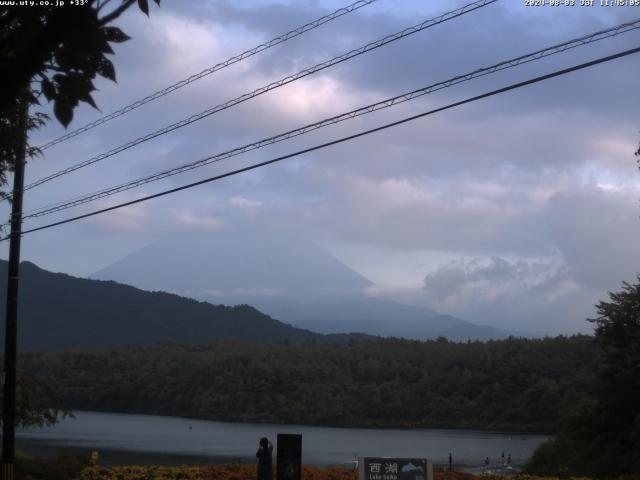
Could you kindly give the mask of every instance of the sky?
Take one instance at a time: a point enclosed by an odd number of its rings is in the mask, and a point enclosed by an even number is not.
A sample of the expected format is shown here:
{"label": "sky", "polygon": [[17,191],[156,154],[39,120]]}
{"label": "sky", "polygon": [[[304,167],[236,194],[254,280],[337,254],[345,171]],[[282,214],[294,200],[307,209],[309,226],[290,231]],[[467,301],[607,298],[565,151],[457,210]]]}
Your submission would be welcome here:
{"label": "sky", "polygon": [[[540,335],[591,332],[596,303],[640,275],[640,173],[634,155],[640,140],[640,53],[436,114],[387,130],[175,194],[69,224],[23,236],[22,257],[47,269],[84,277],[162,237],[215,235],[241,224],[260,229],[286,230],[315,242],[374,283],[367,294],[432,308],[478,323]],[[640,18],[640,7],[592,5],[526,6],[524,0],[501,0],[270,92],[25,193],[25,212],[220,152],[577,37]],[[336,0],[164,0],[148,17],[133,8],[116,23],[133,39],[114,48],[118,83],[98,79],[94,97],[103,115],[347,4]],[[102,126],[53,147],[27,165],[27,183],[323,61],[466,4],[462,1],[378,0],[372,4],[203,79]],[[411,101],[86,205],[24,223],[27,229],[160,191],[346,136],[540,75],[640,45],[640,31],[634,31],[436,92]],[[30,137],[36,146],[64,134],[64,128],[54,121]],[[70,131],[102,115],[85,104],[77,109]],[[7,242],[1,243],[0,254],[7,258]],[[5,203],[0,214],[9,216]]]}

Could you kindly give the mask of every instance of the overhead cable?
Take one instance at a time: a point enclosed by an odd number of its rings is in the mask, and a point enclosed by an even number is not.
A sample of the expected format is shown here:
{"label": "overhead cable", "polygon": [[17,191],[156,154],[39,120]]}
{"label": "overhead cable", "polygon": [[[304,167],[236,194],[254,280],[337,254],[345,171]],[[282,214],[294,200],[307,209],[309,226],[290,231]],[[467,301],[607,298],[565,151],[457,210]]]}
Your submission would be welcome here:
{"label": "overhead cable", "polygon": [[462,7],[387,36],[324,62],[303,70],[233,99],[158,130],[143,136],[79,163],[63,169],[29,184],[24,187],[26,191],[49,181],[105,159],[145,142],[188,125],[226,109],[230,108],[265,93],[315,73],[403,38],[460,16],[496,2],[498,0],[477,0]]}
{"label": "overhead cable", "polygon": [[331,125],[376,111],[394,106],[451,86],[483,76],[527,63],[577,47],[585,45],[608,38],[640,28],[640,18],[605,30],[599,31],[486,67],[482,68],[406,93],[396,96],[292,130],[248,144],[202,159],[169,169],[131,181],[125,183],[48,206],[35,209],[25,213],[23,219],[40,217],[129,190],[143,185],[204,166],[301,135]]}
{"label": "overhead cable", "polygon": [[177,90],[207,76],[259,53],[316,28],[322,25],[377,1],[378,0],[359,0],[351,4],[272,39],[262,44],[245,51],[189,77],[162,89],[83,126],[67,133],[38,147],[41,150],[45,150],[57,144],[79,135],[107,122]]}
{"label": "overhead cable", "polygon": [[[371,129],[281,156],[266,161],[207,178],[202,180],[147,196],[48,224],[38,227],[22,231],[21,234],[31,233],[73,222],[86,218],[147,201],[225,178],[272,164],[307,153],[319,150],[403,124],[456,107],[543,81],[589,67],[607,62],[640,52],[640,46],[628,50],[560,70],[501,88],[456,102]],[[0,241],[4,241],[10,237],[5,236]]]}

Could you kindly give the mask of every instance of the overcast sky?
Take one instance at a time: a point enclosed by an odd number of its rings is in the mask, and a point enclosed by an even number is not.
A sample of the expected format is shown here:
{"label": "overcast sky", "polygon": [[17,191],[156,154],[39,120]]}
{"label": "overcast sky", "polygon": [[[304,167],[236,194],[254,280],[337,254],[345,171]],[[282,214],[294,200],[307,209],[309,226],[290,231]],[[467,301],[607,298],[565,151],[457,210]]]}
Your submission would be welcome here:
{"label": "overcast sky", "polygon": [[[213,235],[239,224],[293,231],[318,243],[375,284],[370,294],[422,305],[479,323],[541,334],[584,332],[592,328],[584,319],[594,315],[593,305],[640,274],[640,174],[633,154],[640,139],[640,54],[473,103],[248,173],[96,217],[24,236],[22,257],[50,270],[86,276],[161,237],[177,235]],[[370,103],[640,17],[640,7],[588,6],[528,7],[523,0],[503,0],[271,92],[25,193],[25,211],[83,194],[216,153]],[[133,8],[118,24],[134,39],[116,47],[117,84],[99,80],[95,99],[104,114],[342,6],[348,1],[165,0],[148,18]],[[204,79],[118,119],[50,149],[27,165],[27,183],[339,54],[467,3],[460,1],[379,0],[373,4]],[[466,83],[400,105],[107,199],[26,223],[29,228],[158,191],[390,122],[521,80],[640,45],[640,31],[635,31]],[[55,121],[31,138],[38,145],[65,132]],[[70,130],[101,115],[88,106],[78,108]]]}

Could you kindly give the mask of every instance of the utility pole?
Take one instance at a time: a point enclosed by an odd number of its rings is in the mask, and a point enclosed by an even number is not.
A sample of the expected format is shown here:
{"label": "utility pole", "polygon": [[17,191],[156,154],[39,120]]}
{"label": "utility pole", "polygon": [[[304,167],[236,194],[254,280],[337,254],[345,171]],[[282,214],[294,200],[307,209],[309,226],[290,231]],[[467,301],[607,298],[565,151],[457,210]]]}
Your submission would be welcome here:
{"label": "utility pole", "polygon": [[14,183],[13,190],[7,288],[4,363],[5,374],[4,379],[2,456],[2,480],[13,480],[14,478],[16,397],[16,371],[18,296],[22,215],[22,205],[24,185],[24,172],[26,161],[27,127],[28,117],[28,101],[23,98],[18,104],[18,110],[16,114],[16,135],[21,137],[17,138],[16,160],[14,170]]}

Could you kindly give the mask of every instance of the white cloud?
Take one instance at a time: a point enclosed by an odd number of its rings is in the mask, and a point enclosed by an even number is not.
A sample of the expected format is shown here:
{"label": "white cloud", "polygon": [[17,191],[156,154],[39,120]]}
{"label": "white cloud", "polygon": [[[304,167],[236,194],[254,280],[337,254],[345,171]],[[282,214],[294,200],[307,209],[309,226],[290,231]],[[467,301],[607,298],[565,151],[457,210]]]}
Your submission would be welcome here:
{"label": "white cloud", "polygon": [[210,213],[205,211],[197,211],[187,208],[176,208],[169,211],[174,221],[180,226],[189,230],[203,231],[207,232],[220,230],[224,227],[224,223],[221,219],[214,216]]}
{"label": "white cloud", "polygon": [[564,294],[573,293],[576,285],[566,278],[566,268],[559,259],[538,259],[530,260],[518,259],[510,260],[495,256],[487,258],[475,258],[469,261],[453,262],[427,274],[424,280],[424,290],[432,301],[446,311],[463,309],[472,304],[491,302],[510,297],[535,295],[539,301],[548,304]]}
{"label": "white cloud", "polygon": [[148,217],[147,207],[142,203],[124,207],[124,208],[91,218],[92,223],[96,224],[114,233],[139,233],[143,231]]}
{"label": "white cloud", "polygon": [[229,200],[229,205],[240,208],[245,209],[255,209],[259,208],[264,204],[261,201],[248,198],[241,196],[232,196]]}
{"label": "white cloud", "polygon": [[[264,106],[274,114],[299,122],[307,123],[354,109],[364,104],[368,98],[355,92],[349,90],[348,86],[343,85],[337,78],[327,73],[304,78],[285,86],[279,95],[267,95]],[[269,83],[274,80],[265,77],[256,83],[260,85]]]}
{"label": "white cloud", "polygon": [[451,263],[427,274],[424,280],[424,292],[428,303],[472,321],[478,321],[516,332],[543,334],[562,334],[591,331],[591,325],[586,320],[594,315],[593,306],[603,294],[585,288],[575,276],[563,258],[511,259],[500,257],[485,257],[471,260]]}

